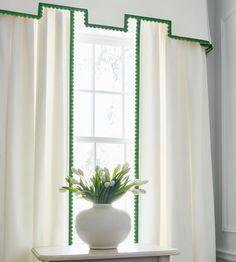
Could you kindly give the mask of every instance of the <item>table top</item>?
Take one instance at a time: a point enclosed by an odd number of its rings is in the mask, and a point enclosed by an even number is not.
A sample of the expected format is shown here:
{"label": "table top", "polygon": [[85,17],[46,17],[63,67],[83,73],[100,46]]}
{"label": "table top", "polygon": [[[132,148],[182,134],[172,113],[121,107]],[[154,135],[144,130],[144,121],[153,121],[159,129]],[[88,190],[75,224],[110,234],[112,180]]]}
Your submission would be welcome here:
{"label": "table top", "polygon": [[52,261],[59,261],[68,260],[66,261],[75,260],[88,260],[101,259],[122,258],[147,257],[170,256],[179,254],[178,250],[174,248],[168,248],[155,245],[145,244],[131,244],[129,245],[120,245],[117,249],[105,250],[90,250],[87,245],[80,245],[49,247],[36,247],[32,249],[33,254],[35,255],[37,259],[41,261],[45,260]]}

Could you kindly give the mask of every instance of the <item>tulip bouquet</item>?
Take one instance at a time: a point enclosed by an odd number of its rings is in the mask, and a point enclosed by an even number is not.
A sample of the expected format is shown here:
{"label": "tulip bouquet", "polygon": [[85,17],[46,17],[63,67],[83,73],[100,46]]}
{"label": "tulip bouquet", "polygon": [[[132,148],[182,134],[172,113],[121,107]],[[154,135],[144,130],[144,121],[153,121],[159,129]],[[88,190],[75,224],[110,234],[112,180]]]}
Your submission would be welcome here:
{"label": "tulip bouquet", "polygon": [[[69,191],[76,194],[80,197],[97,204],[110,204],[115,201],[121,197],[129,191],[131,191],[134,195],[138,195],[141,193],[145,193],[147,192],[139,187],[149,182],[146,180],[142,180],[136,179],[132,181],[127,173],[130,171],[129,163],[125,163],[123,166],[119,165],[115,167],[112,175],[106,167],[102,168],[101,169],[98,165],[95,170],[95,174],[90,178],[87,177],[81,169],[72,168],[73,176],[71,177],[67,177],[66,180],[69,185],[61,187],[61,191]],[[74,177],[77,176],[77,178]]]}

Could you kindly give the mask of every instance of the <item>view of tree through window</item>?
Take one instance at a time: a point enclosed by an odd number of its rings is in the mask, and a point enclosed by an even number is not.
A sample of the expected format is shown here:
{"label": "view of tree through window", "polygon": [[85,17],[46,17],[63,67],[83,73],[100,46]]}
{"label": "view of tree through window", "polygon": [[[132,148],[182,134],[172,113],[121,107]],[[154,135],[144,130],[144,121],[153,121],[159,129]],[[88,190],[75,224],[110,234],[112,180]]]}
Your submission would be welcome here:
{"label": "view of tree through window", "polygon": [[[75,39],[74,98],[74,154],[73,158],[74,162],[74,167],[78,167],[88,174],[93,175],[96,165],[112,170],[117,164],[127,162],[131,165],[131,170],[130,175],[134,178],[134,154],[135,116],[135,22],[131,20],[129,33],[118,32],[107,30],[87,28],[83,26],[76,26]],[[115,203],[114,206],[127,210],[130,214],[133,224],[134,210],[134,198],[132,193],[128,193],[125,197]],[[81,199],[77,200],[74,196],[74,208],[73,212],[75,217],[80,210],[90,207],[91,204]],[[128,237],[128,241],[133,242],[133,226],[132,231]],[[81,242],[74,231],[74,243]],[[76,25],[81,24],[79,15],[75,22]]]}

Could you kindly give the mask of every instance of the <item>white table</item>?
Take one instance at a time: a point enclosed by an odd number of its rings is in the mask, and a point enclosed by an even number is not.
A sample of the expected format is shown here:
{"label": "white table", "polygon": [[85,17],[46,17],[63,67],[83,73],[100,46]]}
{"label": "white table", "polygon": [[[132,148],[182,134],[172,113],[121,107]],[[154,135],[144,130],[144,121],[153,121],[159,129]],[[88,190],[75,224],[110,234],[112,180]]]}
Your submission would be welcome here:
{"label": "white table", "polygon": [[36,247],[32,249],[32,251],[36,258],[41,261],[48,262],[56,261],[67,262],[71,261],[78,262],[93,262],[103,262],[101,261],[110,262],[170,262],[170,256],[179,254],[179,250],[172,248],[167,248],[153,245],[143,244],[134,244],[130,245],[119,245],[118,249],[108,250],[91,250],[85,245],[72,246],[50,247]]}

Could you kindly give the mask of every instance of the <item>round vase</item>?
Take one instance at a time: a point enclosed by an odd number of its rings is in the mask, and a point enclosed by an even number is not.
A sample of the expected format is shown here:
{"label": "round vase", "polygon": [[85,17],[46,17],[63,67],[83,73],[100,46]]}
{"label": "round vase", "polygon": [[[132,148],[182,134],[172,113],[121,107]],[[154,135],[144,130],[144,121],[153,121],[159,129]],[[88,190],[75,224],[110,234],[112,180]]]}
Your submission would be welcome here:
{"label": "round vase", "polygon": [[113,249],[117,247],[128,235],[130,231],[131,227],[131,221],[130,217],[128,213],[122,210],[115,208],[110,204],[94,204],[92,208],[84,210],[78,213],[76,217],[75,225],[78,236],[93,249]]}

